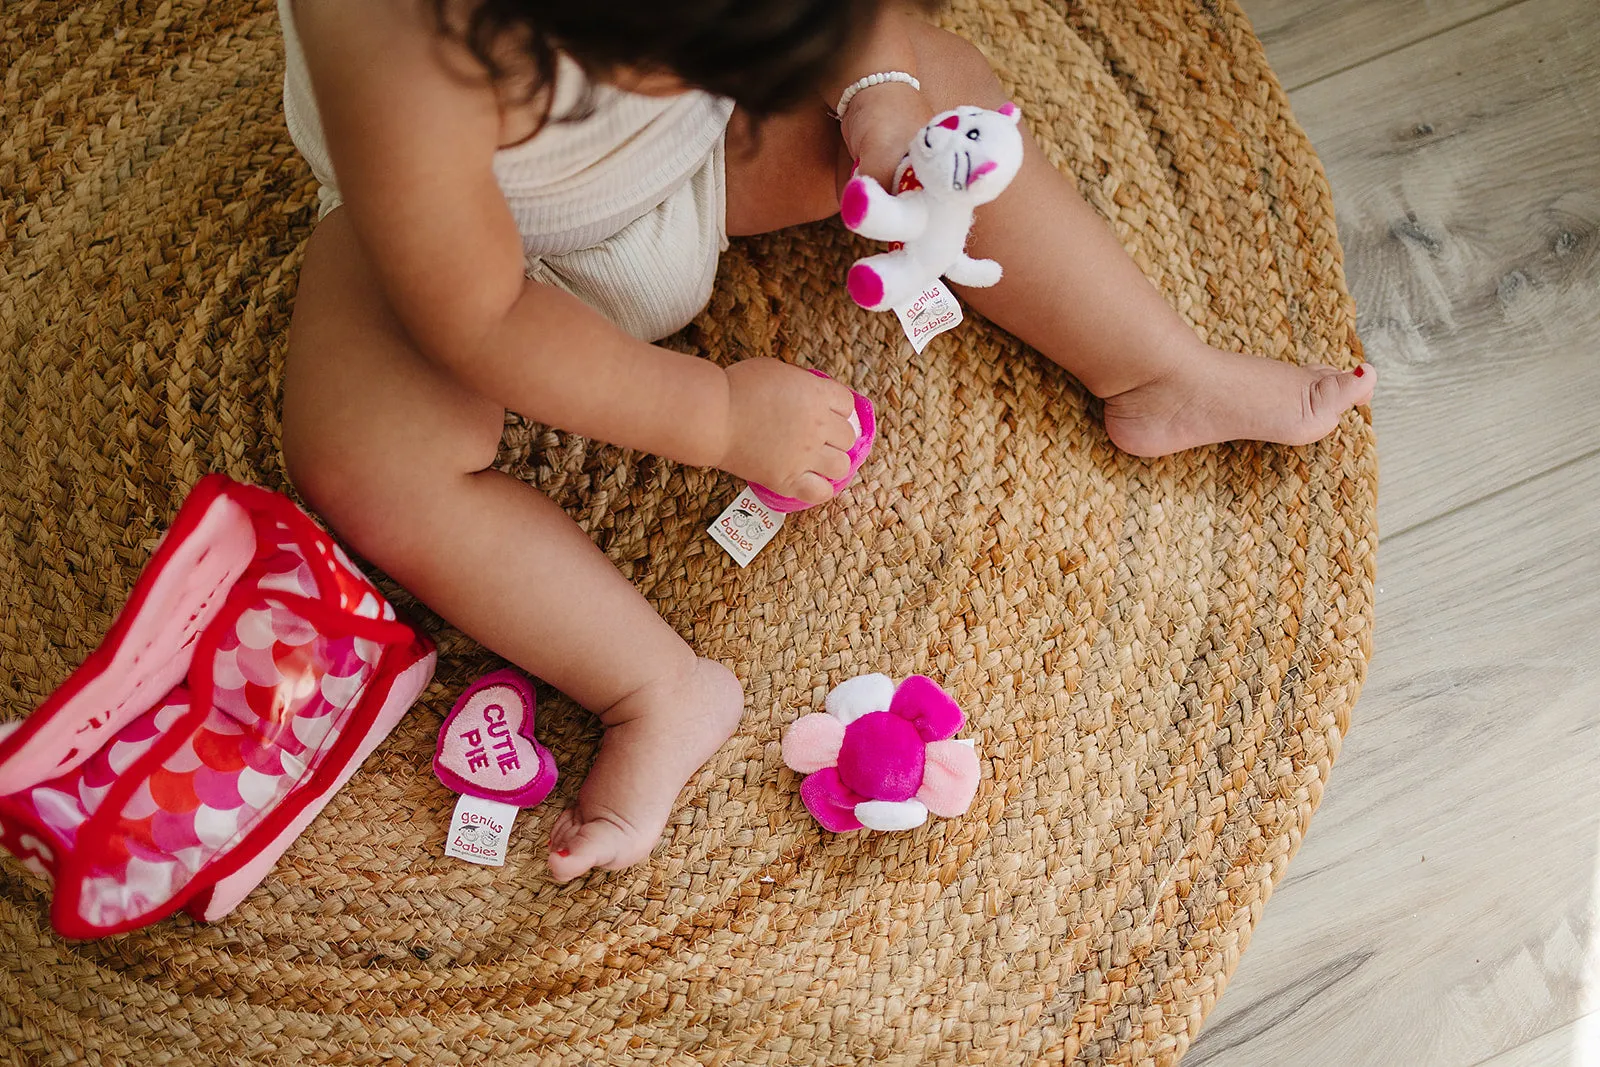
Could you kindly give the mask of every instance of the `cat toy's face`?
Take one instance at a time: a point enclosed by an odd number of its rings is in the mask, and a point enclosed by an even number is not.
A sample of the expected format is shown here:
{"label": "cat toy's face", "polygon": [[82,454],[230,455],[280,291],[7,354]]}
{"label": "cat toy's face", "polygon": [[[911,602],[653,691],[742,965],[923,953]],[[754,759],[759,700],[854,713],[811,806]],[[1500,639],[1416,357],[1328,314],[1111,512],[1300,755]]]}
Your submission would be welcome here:
{"label": "cat toy's face", "polygon": [[912,141],[908,160],[922,186],[938,197],[960,195],[976,204],[986,203],[998,196],[1017,173],[1023,160],[1023,142],[1019,126],[1020,110],[1009,102],[996,111],[966,105],[937,115]]}

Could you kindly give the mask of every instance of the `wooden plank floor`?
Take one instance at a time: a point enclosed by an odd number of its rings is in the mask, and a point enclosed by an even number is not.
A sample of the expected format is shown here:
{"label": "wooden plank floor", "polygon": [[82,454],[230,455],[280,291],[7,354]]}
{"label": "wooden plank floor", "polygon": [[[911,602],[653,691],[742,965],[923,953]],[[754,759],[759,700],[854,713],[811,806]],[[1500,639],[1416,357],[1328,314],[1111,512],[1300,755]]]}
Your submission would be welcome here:
{"label": "wooden plank floor", "polygon": [[1330,175],[1364,342],[1381,375],[1374,411],[1383,470],[1377,637],[1373,670],[1320,812],[1186,1065],[1600,1066],[1600,2],[1582,0],[1242,0]]}

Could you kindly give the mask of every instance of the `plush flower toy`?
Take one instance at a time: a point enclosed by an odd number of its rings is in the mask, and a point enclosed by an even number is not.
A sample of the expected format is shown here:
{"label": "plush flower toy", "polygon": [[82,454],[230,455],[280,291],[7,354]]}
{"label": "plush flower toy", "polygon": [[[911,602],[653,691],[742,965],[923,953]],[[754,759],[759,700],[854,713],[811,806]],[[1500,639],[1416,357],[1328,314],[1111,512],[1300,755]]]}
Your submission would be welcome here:
{"label": "plush flower toy", "polygon": [[898,195],[892,195],[870,176],[857,175],[843,188],[840,217],[848,229],[870,239],[903,243],[900,248],[859,260],[850,268],[846,287],[856,303],[868,310],[886,310],[906,305],[941,276],[958,285],[983,288],[997,284],[1003,272],[995,260],[970,258],[964,251],[976,208],[997,198],[1018,173],[1023,159],[1023,142],[1019,126],[1020,110],[1009,102],[995,111],[965,105],[938,115],[914,137],[894,179]]}
{"label": "plush flower toy", "polygon": [[784,763],[805,775],[800,791],[805,806],[824,828],[837,833],[864,828],[883,831],[911,829],[924,823],[930,813],[950,818],[965,813],[973,802],[979,778],[978,760],[971,741],[950,740],[965,722],[958,704],[934,682],[922,675],[913,675],[897,686],[884,674],[868,674],[839,684],[825,698],[826,713],[806,714],[791,725],[781,740]]}

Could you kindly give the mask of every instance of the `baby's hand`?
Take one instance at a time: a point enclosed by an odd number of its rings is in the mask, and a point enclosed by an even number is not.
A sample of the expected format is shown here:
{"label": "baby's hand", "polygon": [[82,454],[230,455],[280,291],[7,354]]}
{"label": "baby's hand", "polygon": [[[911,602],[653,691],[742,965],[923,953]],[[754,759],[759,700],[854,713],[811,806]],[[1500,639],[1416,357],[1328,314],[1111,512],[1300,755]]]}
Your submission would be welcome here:
{"label": "baby's hand", "polygon": [[729,406],[726,444],[718,467],[779,494],[811,504],[826,502],[835,494],[831,482],[846,477],[851,469],[848,453],[858,434],[849,421],[855,410],[854,394],[842,384],[770,358],[751,358],[728,367]]}
{"label": "baby's hand", "polygon": [[888,82],[859,91],[847,109],[842,125],[842,133],[861,173],[873,177],[892,192],[893,175],[911,140],[933,115],[931,107],[918,91],[901,82]]}

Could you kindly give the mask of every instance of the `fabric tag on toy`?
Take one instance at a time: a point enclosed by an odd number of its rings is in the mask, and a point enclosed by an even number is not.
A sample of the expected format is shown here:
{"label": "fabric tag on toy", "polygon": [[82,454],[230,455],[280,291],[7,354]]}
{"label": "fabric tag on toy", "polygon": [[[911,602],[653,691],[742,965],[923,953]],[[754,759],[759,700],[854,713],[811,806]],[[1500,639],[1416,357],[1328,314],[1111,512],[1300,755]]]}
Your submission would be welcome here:
{"label": "fabric tag on toy", "polygon": [[963,320],[963,311],[957,299],[941,281],[937,279],[908,304],[894,309],[905,333],[916,352],[920,354],[933,338],[958,326]]}
{"label": "fabric tag on toy", "polygon": [[730,505],[722,512],[708,529],[709,533],[730,555],[741,568],[746,567],[760,550],[772,540],[783,525],[784,515],[769,508],[760,501],[747,485]]}
{"label": "fabric tag on toy", "polygon": [[463,794],[458,799],[447,838],[446,855],[482,865],[499,867],[505,864],[511,827],[520,808],[485,798]]}
{"label": "fabric tag on toy", "polygon": [[444,785],[460,794],[446,837],[445,855],[484,865],[503,867],[508,850],[510,832],[518,810],[540,804],[556,785],[558,773],[552,753],[535,739],[536,694],[530,680],[514,668],[504,668],[476,680],[458,699],[440,727],[433,771]]}

